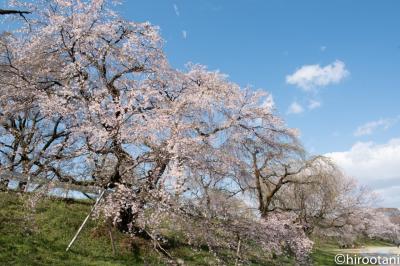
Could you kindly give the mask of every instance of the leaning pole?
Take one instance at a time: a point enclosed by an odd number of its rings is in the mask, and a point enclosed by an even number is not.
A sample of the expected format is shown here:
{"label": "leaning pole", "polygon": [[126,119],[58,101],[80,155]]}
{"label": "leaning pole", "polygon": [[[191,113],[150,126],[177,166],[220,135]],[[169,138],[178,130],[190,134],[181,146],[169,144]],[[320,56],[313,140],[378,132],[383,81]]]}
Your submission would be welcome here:
{"label": "leaning pole", "polygon": [[88,220],[92,214],[96,207],[99,202],[103,196],[106,190],[105,188],[101,193],[97,199],[95,203],[91,209],[89,213],[85,219],[82,223],[78,230],[71,241],[66,249],[66,252],[68,252],[68,251],[71,247],[77,238]]}

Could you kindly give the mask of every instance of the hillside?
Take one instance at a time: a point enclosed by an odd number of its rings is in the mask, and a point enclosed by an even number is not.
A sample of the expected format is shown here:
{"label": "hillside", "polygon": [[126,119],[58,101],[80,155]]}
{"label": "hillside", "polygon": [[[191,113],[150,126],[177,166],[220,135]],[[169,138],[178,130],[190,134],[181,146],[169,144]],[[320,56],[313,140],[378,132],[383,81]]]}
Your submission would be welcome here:
{"label": "hillside", "polygon": [[[139,238],[132,239],[117,232],[113,232],[116,245],[116,255],[113,255],[112,248],[107,228],[91,219],[69,252],[65,252],[66,247],[90,209],[92,203],[83,201],[69,201],[58,199],[46,200],[39,205],[34,213],[30,211],[24,211],[23,196],[14,192],[0,192],[0,265],[120,265],[165,265],[165,258],[153,250],[151,243]],[[217,261],[208,251],[200,249],[196,252],[170,238],[171,242],[167,251],[185,265],[218,265]],[[276,265],[276,263],[261,259],[263,255],[255,249],[252,265]],[[227,251],[225,261],[220,263],[230,265],[235,263],[235,256]],[[279,264],[286,265],[291,265],[291,259],[279,258]],[[27,228],[35,228],[32,232]]]}
{"label": "hillside", "polygon": [[[10,191],[8,192],[0,192],[0,265],[7,265],[93,265],[166,265],[165,258],[153,250],[151,243],[140,238],[130,238],[113,230],[116,246],[116,253],[114,256],[107,228],[91,219],[69,252],[65,252],[66,247],[91,207],[91,202],[56,199],[46,200],[37,207],[35,212],[29,211],[23,211],[28,209],[22,203],[25,196]],[[236,256],[227,250],[224,261],[218,261],[205,249],[195,251],[171,238],[171,243],[168,247],[168,252],[184,265],[234,265]],[[335,265],[333,259],[338,246],[331,242],[324,242],[316,241],[312,257],[315,265]],[[293,261],[287,257],[279,257],[274,261],[268,261],[259,249],[254,248],[253,252],[254,256],[250,265],[293,265]],[[388,245],[384,243],[370,241],[366,245]],[[32,232],[29,228],[35,228]]]}

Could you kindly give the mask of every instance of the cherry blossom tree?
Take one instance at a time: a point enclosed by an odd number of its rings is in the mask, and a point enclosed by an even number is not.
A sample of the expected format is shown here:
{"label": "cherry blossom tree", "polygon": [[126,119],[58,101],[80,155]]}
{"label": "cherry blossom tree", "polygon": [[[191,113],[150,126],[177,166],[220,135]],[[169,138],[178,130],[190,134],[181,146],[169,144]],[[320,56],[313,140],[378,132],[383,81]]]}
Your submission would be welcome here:
{"label": "cherry blossom tree", "polygon": [[392,241],[397,240],[399,227],[395,224],[387,217],[373,208],[376,197],[368,188],[358,185],[356,181],[342,173],[338,167],[325,158],[321,162],[318,172],[314,172],[314,178],[312,183],[294,183],[284,189],[281,194],[278,194],[274,203],[277,208],[287,210],[291,210],[297,215],[297,219],[304,227],[306,233],[313,237],[323,237],[330,236],[336,238],[342,247],[351,246],[360,237],[377,238]]}
{"label": "cherry blossom tree", "polygon": [[[151,239],[159,251],[170,258],[160,242],[163,223],[167,219],[186,233],[188,242],[206,243],[212,252],[217,252],[218,247],[233,248],[239,254],[246,249],[241,243],[254,241],[271,254],[288,248],[299,258],[305,258],[312,245],[291,212],[272,213],[279,206],[276,199],[290,185],[312,183],[317,171],[317,159],[308,161],[303,158],[303,150],[297,139],[296,131],[287,127],[282,119],[275,114],[272,97],[266,92],[243,88],[228,80],[227,76],[197,64],[189,64],[183,72],[170,66],[162,49],[163,42],[156,27],[147,22],[142,23],[127,21],[114,12],[110,0],[58,0],[16,1],[11,3],[17,10],[28,10],[33,13],[14,33],[4,33],[1,39],[0,95],[0,133],[1,170],[29,175],[46,182],[54,180],[82,186],[93,185],[108,190],[106,195],[99,205],[95,215],[126,233],[142,235]],[[233,212],[232,206],[243,208],[238,202],[240,193],[256,192],[261,218],[244,211]],[[218,199],[221,204],[218,209],[214,201]]]}
{"label": "cherry blossom tree", "polygon": [[42,83],[31,79],[30,73],[38,69],[39,66],[32,65],[31,62],[22,57],[17,57],[18,49],[18,45],[21,45],[12,34],[4,34],[0,39],[1,64],[0,69],[1,90],[0,103],[0,166],[2,171],[6,171],[14,174],[18,173],[24,176],[30,176],[43,179],[52,178],[57,175],[60,177],[61,159],[65,160],[73,158],[70,152],[74,145],[69,140],[69,133],[68,126],[63,122],[61,117],[53,116],[46,116],[42,111],[39,105],[37,89],[43,87]]}

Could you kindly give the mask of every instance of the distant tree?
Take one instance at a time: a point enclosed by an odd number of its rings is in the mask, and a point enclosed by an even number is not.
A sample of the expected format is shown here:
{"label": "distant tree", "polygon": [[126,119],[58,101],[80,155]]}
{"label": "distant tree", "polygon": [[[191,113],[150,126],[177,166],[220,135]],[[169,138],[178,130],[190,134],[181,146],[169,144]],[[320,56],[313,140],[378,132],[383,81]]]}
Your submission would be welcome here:
{"label": "distant tree", "polygon": [[[303,225],[306,233],[315,237],[328,236],[335,236],[343,246],[350,246],[359,236],[379,238],[393,241],[398,235],[399,228],[381,213],[376,212],[372,207],[376,199],[375,195],[367,188],[359,185],[353,178],[348,177],[338,169],[338,167],[326,158],[322,158],[318,167],[313,169],[313,182],[309,183],[293,183],[277,194],[273,202],[273,207],[282,210],[290,210],[296,214],[298,222]],[[308,177],[303,177],[311,172],[299,173],[304,176],[299,178],[305,181]],[[388,226],[383,226],[384,222]]]}

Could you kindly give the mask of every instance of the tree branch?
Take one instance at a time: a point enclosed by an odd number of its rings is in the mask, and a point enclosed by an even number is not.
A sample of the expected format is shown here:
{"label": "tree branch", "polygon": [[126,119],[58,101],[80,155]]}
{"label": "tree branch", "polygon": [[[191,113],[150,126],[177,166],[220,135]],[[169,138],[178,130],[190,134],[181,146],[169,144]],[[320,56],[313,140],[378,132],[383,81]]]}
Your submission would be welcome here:
{"label": "tree branch", "polygon": [[20,14],[19,15],[23,16],[23,14],[30,14],[32,13],[28,11],[12,10],[8,10],[0,9],[0,15],[16,14]]}

